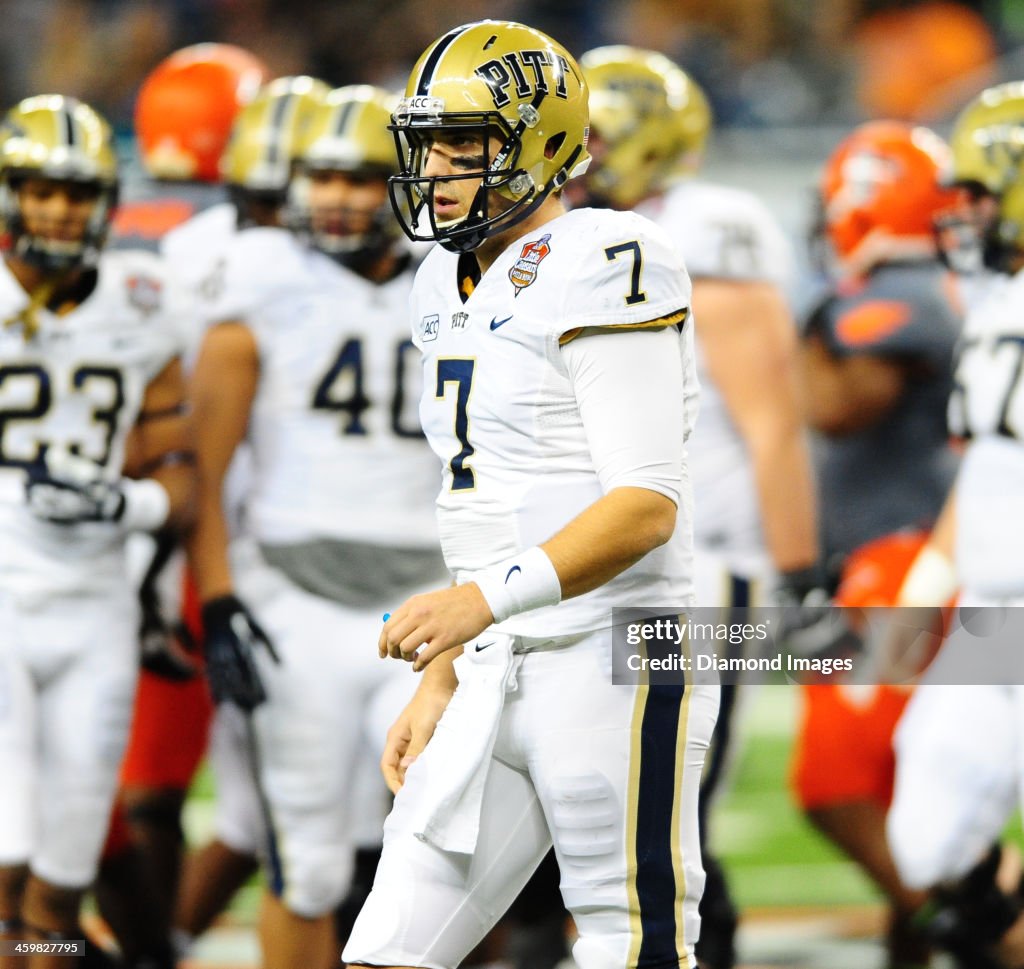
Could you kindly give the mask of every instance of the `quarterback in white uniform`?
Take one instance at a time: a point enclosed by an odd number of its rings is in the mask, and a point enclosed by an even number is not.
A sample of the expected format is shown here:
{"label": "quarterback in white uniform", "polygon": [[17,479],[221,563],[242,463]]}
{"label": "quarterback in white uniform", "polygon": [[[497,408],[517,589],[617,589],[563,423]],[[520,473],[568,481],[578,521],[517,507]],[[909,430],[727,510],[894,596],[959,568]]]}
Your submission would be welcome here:
{"label": "quarterback in white uniform", "polygon": [[342,957],[351,965],[454,969],[507,908],[553,842],[563,895],[580,931],[573,955],[582,969],[692,964],[703,875],[697,833],[697,788],[718,704],[714,687],[614,685],[610,674],[613,609],[662,602],[680,610],[692,601],[690,496],[684,457],[694,395],[688,392],[689,283],[684,266],[661,231],[634,214],[565,210],[556,190],[586,167],[587,87],[568,51],[544,34],[519,24],[485,21],[454,29],[430,46],[415,67],[393,123],[404,171],[391,181],[392,199],[410,236],[441,241],[418,272],[411,302],[413,336],[423,353],[422,425],[444,469],[437,504],[443,551],[456,586],[409,599],[391,611],[380,637],[380,655],[406,659],[425,672],[415,697],[392,728],[383,766],[396,795],[376,880]]}
{"label": "quarterback in white uniform", "polygon": [[[123,545],[128,532],[185,525],[190,506],[192,474],[172,291],[157,259],[142,251],[101,254],[118,180],[109,126],[89,107],[71,99],[49,94],[25,100],[7,114],[0,129],[0,214],[8,241],[0,271],[0,654],[0,767],[5,780],[0,798],[0,938],[78,938],[78,901],[93,879],[113,800],[120,755],[126,739],[136,678],[136,605],[128,582]],[[27,964],[43,968],[47,957],[33,957]]]}
{"label": "quarterback in white uniform", "polygon": [[1017,147],[1024,132],[1024,95],[1020,84],[1006,84],[985,90],[959,115],[951,138],[954,180],[972,190],[978,224],[984,228],[985,262],[1001,275],[989,282],[967,316],[959,350],[955,387],[949,406],[950,431],[967,443],[948,511],[954,518],[953,562],[961,588],[959,622],[909,703],[896,734],[896,784],[888,822],[888,841],[903,880],[914,888],[935,888],[933,931],[938,942],[960,956],[978,951],[1020,965],[1020,946],[1008,947],[1008,939],[1019,934],[1022,906],[1019,890],[1008,893],[997,881],[998,841],[1015,806],[1021,803],[1024,694],[1020,640],[1011,632],[1019,606],[1024,605],[1024,515],[1024,400],[1020,378],[1024,336],[1024,221],[1024,172]]}
{"label": "quarterback in white uniform", "polygon": [[[367,804],[353,804],[353,776],[370,742],[368,722],[396,716],[416,685],[408,670],[379,662],[373,652],[382,614],[417,589],[434,586],[444,573],[432,504],[440,474],[416,418],[420,370],[405,319],[412,275],[407,258],[396,250],[397,226],[387,206],[385,177],[396,165],[389,133],[390,101],[379,89],[363,86],[332,91],[315,111],[298,151],[289,218],[297,232],[253,228],[239,235],[226,267],[222,320],[208,331],[198,360],[194,383],[202,489],[192,554],[207,633],[208,670],[215,699],[232,702],[250,717],[272,841],[265,854],[271,890],[263,914],[264,962],[269,968],[326,964],[337,954],[330,915],[348,888],[354,833]],[[258,544],[263,566],[240,573],[230,568],[221,484],[232,453],[244,436],[253,454],[245,527]]]}

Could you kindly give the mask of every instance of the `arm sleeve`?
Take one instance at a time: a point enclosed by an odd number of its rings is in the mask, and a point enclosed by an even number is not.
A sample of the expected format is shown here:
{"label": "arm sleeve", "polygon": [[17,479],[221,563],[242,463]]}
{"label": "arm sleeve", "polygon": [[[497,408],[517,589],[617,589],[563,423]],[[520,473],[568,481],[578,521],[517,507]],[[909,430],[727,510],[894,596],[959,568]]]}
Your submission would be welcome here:
{"label": "arm sleeve", "polygon": [[675,326],[638,332],[588,328],[562,350],[599,480],[605,493],[613,488],[627,486],[644,488],[663,494],[678,505],[684,469],[684,435],[687,424],[684,381],[686,342]]}

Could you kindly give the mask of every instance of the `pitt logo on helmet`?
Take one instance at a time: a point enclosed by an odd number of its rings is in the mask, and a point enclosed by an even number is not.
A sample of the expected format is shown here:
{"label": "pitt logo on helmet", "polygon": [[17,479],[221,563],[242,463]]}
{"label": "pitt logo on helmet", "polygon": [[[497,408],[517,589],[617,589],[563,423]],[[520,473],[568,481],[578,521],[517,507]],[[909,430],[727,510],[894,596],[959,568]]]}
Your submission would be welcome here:
{"label": "pitt logo on helmet", "polygon": [[[566,58],[556,53],[538,49],[506,52],[500,59],[491,59],[474,71],[490,88],[496,108],[503,108],[511,102],[507,91],[514,79],[517,99],[530,98],[536,91],[546,96],[552,92],[544,72],[545,67],[551,68],[555,96],[563,100],[567,99],[566,73],[570,68]],[[527,68],[532,75],[533,85],[527,77]]]}

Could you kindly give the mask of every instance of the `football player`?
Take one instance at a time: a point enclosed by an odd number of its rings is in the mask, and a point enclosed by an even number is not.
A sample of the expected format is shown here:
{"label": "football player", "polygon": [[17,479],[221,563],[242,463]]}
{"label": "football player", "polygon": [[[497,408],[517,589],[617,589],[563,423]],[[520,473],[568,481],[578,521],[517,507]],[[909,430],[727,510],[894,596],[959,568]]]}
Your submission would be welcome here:
{"label": "football player", "polygon": [[[784,294],[791,281],[793,256],[788,242],[766,207],[752,193],[696,178],[713,119],[703,91],[680,67],[659,53],[620,45],[589,50],[580,60],[591,90],[592,167],[583,183],[589,204],[634,210],[657,221],[681,251],[692,279],[698,374],[702,390],[701,417],[690,446],[695,503],[697,606],[744,609],[767,602],[781,584],[788,603],[800,603],[821,587],[811,468],[798,397],[796,331]],[[728,969],[735,963],[734,938],[737,917],[719,865],[705,852],[708,881],[702,906],[702,934],[696,951],[702,963],[715,969]],[[701,803],[703,823],[735,749],[737,692],[735,684],[724,684],[718,726],[708,763]],[[708,839],[708,824],[701,823],[702,838]]]}
{"label": "football player", "polygon": [[[174,267],[191,283],[198,307],[189,341],[189,363],[193,364],[202,335],[213,308],[234,297],[223,292],[228,254],[238,233],[254,227],[281,227],[296,148],[316,110],[331,88],[311,76],[280,77],[264,86],[237,114],[220,167],[230,200],[208,209],[169,232],[161,248]],[[217,838],[186,859],[174,919],[175,944],[179,952],[187,952],[194,938],[205,931],[258,866],[259,813],[246,764],[244,731],[240,739],[231,712],[221,708],[211,727],[210,758],[217,790]],[[240,448],[228,478],[228,497],[235,567],[242,568],[254,552],[251,542],[243,533],[242,511],[251,471],[248,452]],[[249,290],[236,295],[243,303],[259,298],[256,292]]]}
{"label": "football player", "polygon": [[[372,652],[382,613],[444,574],[432,508],[438,472],[415,415],[419,372],[405,321],[412,277],[408,257],[396,246],[400,233],[387,201],[386,176],[397,168],[389,125],[391,99],[377,88],[359,86],[334,90],[314,112],[299,151],[288,204],[293,233],[255,228],[239,235],[226,269],[222,321],[207,330],[194,378],[201,488],[199,518],[192,542],[192,560],[202,600],[210,679],[215,699],[232,702],[243,714],[250,756],[257,764],[269,892],[260,920],[264,962],[268,967],[329,966],[338,958],[331,915],[349,886],[354,834],[360,815],[375,808],[354,801],[354,780],[369,744],[377,707],[395,717],[416,685],[408,670],[380,664]],[[235,449],[246,438],[253,461],[246,525],[258,543],[262,568],[232,569],[221,483]],[[382,726],[375,746],[379,757],[387,727]],[[378,777],[378,801],[387,794]]]}
{"label": "football player", "polygon": [[1019,637],[972,631],[969,608],[980,621],[1000,614],[984,607],[1024,605],[1024,573],[1019,552],[1024,535],[1020,510],[1024,494],[1024,404],[1019,377],[1024,341],[1024,275],[1024,168],[1019,146],[1024,135],[1024,84],[1017,82],[986,89],[958,115],[951,137],[953,179],[971,195],[966,222],[979,230],[985,265],[996,274],[969,306],[959,346],[948,415],[950,432],[965,443],[957,481],[947,509],[955,539],[947,541],[961,588],[961,625],[952,634],[909,703],[896,734],[896,783],[887,825],[890,849],[903,880],[913,888],[934,889],[936,900],[928,927],[934,939],[962,957],[1019,966],[1023,960],[1020,888],[1000,883],[998,840],[1019,798],[1022,693]]}
{"label": "football player", "polygon": [[[937,517],[956,470],[957,458],[948,443],[944,409],[952,384],[953,351],[962,324],[956,280],[939,258],[934,227],[937,218],[958,209],[958,193],[940,184],[949,164],[949,147],[929,129],[880,120],[862,125],[841,141],[825,164],[820,183],[820,224],[833,275],[832,289],[811,314],[802,343],[809,422],[823,436],[817,453],[824,542],[829,563],[843,573],[841,602],[865,605],[864,577],[872,575],[872,603],[892,606],[915,549]],[[807,686],[794,767],[795,789],[801,805],[818,828],[856,860],[887,895],[892,906],[888,948],[892,962],[922,962],[926,956],[921,934],[911,923],[923,897],[901,883],[885,844],[884,822],[893,779],[892,733],[909,695],[905,689],[884,685],[854,690],[826,684]]]}
{"label": "football player", "polygon": [[409,599],[389,611],[378,650],[424,671],[416,695],[391,729],[382,767],[397,793],[375,882],[342,956],[351,965],[455,968],[510,904],[553,843],[564,897],[580,932],[572,953],[581,969],[647,965],[692,965],[703,876],[697,830],[698,781],[717,710],[717,688],[685,682],[670,686],[611,684],[612,610],[624,605],[692,602],[692,527],[684,444],[694,416],[688,276],[665,233],[632,212],[565,211],[559,192],[587,166],[587,82],[568,50],[535,28],[484,20],[455,28],[430,45],[414,68],[392,124],[403,169],[390,183],[395,210],[411,238],[439,241],[417,273],[410,310],[413,338],[423,352],[421,418],[443,472],[436,508],[445,558],[456,585]]}
{"label": "football player", "polygon": [[[184,795],[205,749],[212,707],[192,648],[198,635],[194,597],[184,590],[175,536],[160,532],[154,540],[134,538],[128,549],[134,578],[138,583],[142,612],[139,631],[143,664],[117,807],[96,890],[101,909],[128,959],[166,950],[182,842],[180,815]],[[218,247],[226,245],[234,230],[234,214],[220,176],[220,161],[238,111],[256,95],[268,72],[254,55],[230,44],[198,44],[174,52],[145,77],[136,99],[134,120],[144,180],[128,181],[113,220],[111,246],[164,252],[169,231],[208,212],[202,233],[175,247],[169,269],[175,285],[193,305],[180,314],[186,368],[195,342],[205,281],[216,276]]]}
{"label": "football player", "polygon": [[[102,252],[119,186],[110,128],[94,110],[72,98],[46,95],[27,99],[8,112],[0,127],[0,218],[3,224],[0,284],[0,608],[4,615],[0,640],[0,766],[6,779],[0,796],[0,938],[54,940],[80,938],[78,903],[96,873],[131,715],[137,672],[136,607],[125,566],[125,538],[134,531],[181,530],[190,519],[193,463],[185,410],[173,292],[158,261],[147,252]],[[44,968],[67,960],[39,954],[17,964]]]}

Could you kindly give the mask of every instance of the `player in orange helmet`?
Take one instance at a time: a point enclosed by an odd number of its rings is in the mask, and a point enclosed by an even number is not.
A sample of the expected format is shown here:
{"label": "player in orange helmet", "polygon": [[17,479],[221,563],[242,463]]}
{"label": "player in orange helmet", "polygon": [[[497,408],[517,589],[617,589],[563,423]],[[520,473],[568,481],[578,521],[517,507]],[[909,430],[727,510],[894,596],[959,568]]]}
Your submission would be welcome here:
{"label": "player in orange helmet", "polygon": [[[947,444],[944,407],[952,384],[953,353],[961,323],[954,278],[938,258],[934,219],[959,204],[958,194],[941,184],[950,149],[933,131],[894,122],[872,122],[859,127],[836,147],[826,164],[820,184],[822,238],[833,272],[833,286],[808,321],[802,347],[809,421],[823,437],[816,454],[825,560],[839,584],[838,605],[897,605],[897,591],[924,535],[906,531],[926,527],[937,517],[956,470],[956,457]],[[920,961],[927,948],[909,916],[924,898],[902,886],[885,841],[885,816],[893,786],[892,733],[907,696],[892,687],[807,686],[793,775],[798,800],[815,825],[859,863],[889,897],[893,914],[889,944],[892,963]]]}
{"label": "player in orange helmet", "polygon": [[152,177],[169,180],[220,181],[220,159],[227,145],[235,117],[239,110],[254,97],[267,78],[266,68],[255,56],[240,48],[226,44],[203,43],[185,48],[170,55],[149,74],[140,89],[135,109],[135,129],[144,166]]}

